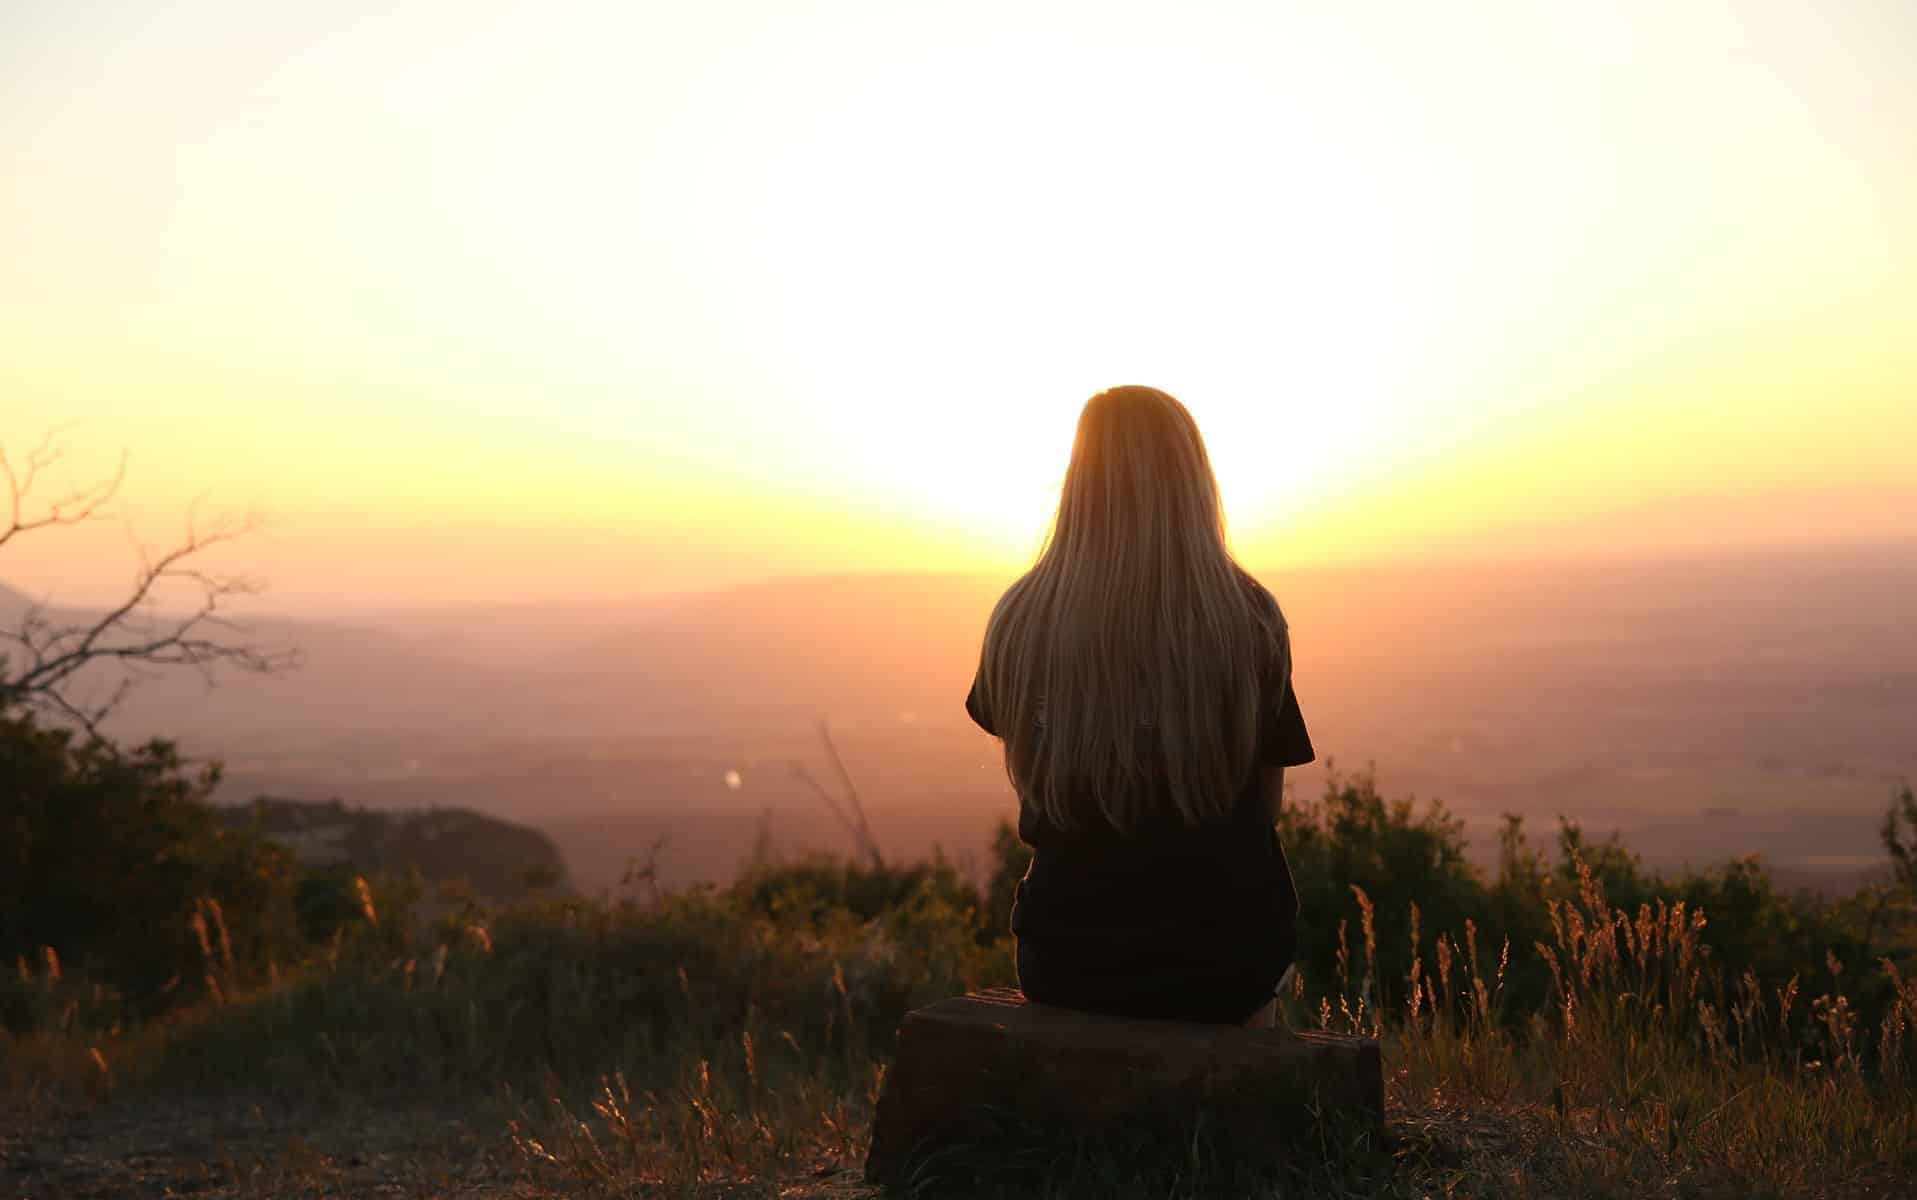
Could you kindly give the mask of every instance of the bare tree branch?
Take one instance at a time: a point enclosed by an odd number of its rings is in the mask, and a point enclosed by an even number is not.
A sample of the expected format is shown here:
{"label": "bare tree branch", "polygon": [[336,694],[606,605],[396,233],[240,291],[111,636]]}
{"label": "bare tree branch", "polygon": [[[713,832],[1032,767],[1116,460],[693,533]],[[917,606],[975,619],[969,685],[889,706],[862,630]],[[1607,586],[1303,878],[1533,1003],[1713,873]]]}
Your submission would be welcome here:
{"label": "bare tree branch", "polygon": [[821,719],[818,725],[819,734],[847,795],[843,802],[834,796],[801,764],[793,763],[793,774],[823,800],[853,840],[858,851],[870,859],[875,868],[883,868],[883,861],[857,790],[831,735],[827,723]]}
{"label": "bare tree branch", "polygon": [[123,453],[112,476],[96,484],[76,487],[50,502],[38,516],[26,516],[25,509],[29,495],[42,472],[65,458],[65,449],[56,441],[61,429],[57,428],[48,432],[17,468],[4,446],[0,443],[0,475],[4,475],[7,486],[8,518],[5,527],[0,529],[0,547],[24,533],[56,525],[72,525],[108,516],[106,506],[117,493],[124,479],[127,456]]}
{"label": "bare tree branch", "polygon": [[857,826],[846,813],[835,797],[819,783],[815,776],[802,764],[794,763],[792,767],[793,774],[822,800],[858,847],[860,840],[860,834]]}
{"label": "bare tree branch", "polygon": [[837,774],[845,790],[847,804],[857,825],[860,838],[876,866],[882,864],[859,793],[830,732],[828,723],[822,719],[818,723],[818,731]]}
{"label": "bare tree branch", "polygon": [[[245,639],[249,628],[229,618],[221,606],[262,590],[251,578],[208,572],[191,561],[212,547],[245,537],[261,527],[258,517],[222,518],[203,528],[195,499],[182,541],[156,556],[136,543],[140,565],[123,600],[103,612],[56,622],[43,601],[30,604],[13,630],[0,630],[0,708],[16,705],[45,711],[78,724],[93,735],[139,682],[154,675],[148,668],[192,667],[211,687],[217,666],[266,675],[294,667],[300,660],[298,649],[262,647]],[[21,534],[57,525],[70,525],[99,518],[125,478],[126,455],[108,480],[70,490],[34,514],[28,512],[33,486],[43,471],[65,455],[54,432],[49,434],[17,468],[0,448],[0,473],[7,485],[8,523],[0,532],[0,547]],[[79,673],[95,664],[118,664],[121,675],[103,697],[79,695]],[[166,615],[156,610],[159,593],[179,584],[197,591],[198,600],[184,611]]]}

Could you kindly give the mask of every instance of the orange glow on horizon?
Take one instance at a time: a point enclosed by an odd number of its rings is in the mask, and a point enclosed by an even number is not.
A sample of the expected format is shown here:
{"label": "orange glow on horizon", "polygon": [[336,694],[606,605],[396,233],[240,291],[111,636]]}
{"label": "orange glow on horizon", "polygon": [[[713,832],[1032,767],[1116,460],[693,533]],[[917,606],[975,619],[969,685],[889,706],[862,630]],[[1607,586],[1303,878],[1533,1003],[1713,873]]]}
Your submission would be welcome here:
{"label": "orange glow on horizon", "polygon": [[[1016,570],[1038,548],[1082,399],[1112,383],[1145,382],[1179,395],[1205,429],[1240,553],[1259,563],[1337,562],[1406,554],[1546,553],[1916,535],[1917,161],[1906,152],[1917,96],[1899,49],[1917,37],[1908,5],[1664,6],[1403,13],[1384,31],[1361,13],[1246,2],[1203,7],[1000,1],[950,10],[845,0],[830,4],[588,5],[561,22],[533,4],[354,4],[281,11],[211,0],[162,28],[132,4],[21,15],[0,44],[0,131],[16,149],[0,174],[0,440],[11,450],[65,425],[76,480],[131,452],[125,507],[148,542],[164,541],[193,499],[272,513],[273,533],[235,556],[275,587],[268,602],[320,609],[346,595],[422,603],[664,591],[784,573],[842,570]],[[126,530],[113,526],[9,548],[0,580],[77,599],[112,594],[127,570]]]}

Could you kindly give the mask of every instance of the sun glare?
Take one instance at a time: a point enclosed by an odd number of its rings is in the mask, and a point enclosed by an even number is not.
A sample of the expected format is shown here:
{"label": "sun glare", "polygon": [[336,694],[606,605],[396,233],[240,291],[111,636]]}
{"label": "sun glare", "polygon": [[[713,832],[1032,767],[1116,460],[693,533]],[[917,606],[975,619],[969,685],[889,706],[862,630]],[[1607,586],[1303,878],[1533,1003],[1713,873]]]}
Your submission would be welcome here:
{"label": "sun glare", "polygon": [[[1107,45],[1065,35],[949,45],[875,63],[852,38],[791,61],[744,102],[708,161],[710,247],[745,318],[774,336],[793,404],[818,415],[820,441],[833,468],[870,478],[893,504],[971,520],[995,541],[1029,544],[1050,509],[1078,405],[1101,386],[1149,382],[1185,399],[1205,427],[1234,517],[1255,520],[1351,463],[1357,445],[1375,436],[1408,357],[1430,322],[1421,211],[1387,203],[1415,182],[1416,171],[1359,109],[1305,105],[1303,95],[1328,83],[1313,70],[1269,72],[1172,47]],[[1246,124],[1219,114],[1272,116],[1249,146]],[[965,166],[985,146],[999,167],[988,176]]]}
{"label": "sun glare", "polygon": [[0,45],[0,134],[22,151],[0,162],[0,437],[74,425],[77,447],[135,454],[134,503],[167,520],[197,494],[276,510],[290,539],[278,586],[329,595],[328,554],[382,555],[370,578],[413,590],[457,527],[563,530],[623,589],[794,571],[1013,567],[1040,542],[1082,401],[1114,383],[1148,383],[1183,399],[1207,436],[1234,537],[1286,558],[1425,551],[1435,538],[1508,550],[1503,530],[1655,505],[1855,486],[1888,497],[1818,509],[1826,535],[1846,538],[1908,499],[1917,195],[1905,16],[1867,6],[1745,6],[1732,23],[1706,5],[1406,7],[1384,19],[1360,6],[981,0],[954,6],[725,0],[686,6],[585,2],[556,21],[544,6],[507,2],[223,7],[214,0],[203,37],[96,6],[47,6]]}

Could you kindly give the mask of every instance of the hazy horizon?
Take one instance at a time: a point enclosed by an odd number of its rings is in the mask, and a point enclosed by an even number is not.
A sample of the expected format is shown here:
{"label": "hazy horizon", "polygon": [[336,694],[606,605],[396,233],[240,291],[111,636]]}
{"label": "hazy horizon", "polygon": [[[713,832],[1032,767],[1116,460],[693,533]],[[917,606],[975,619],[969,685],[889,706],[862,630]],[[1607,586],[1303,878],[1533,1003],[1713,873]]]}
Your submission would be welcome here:
{"label": "hazy horizon", "polygon": [[[142,685],[107,726],[115,738],[169,737],[191,757],[224,760],[223,804],[265,795],[386,807],[466,806],[548,829],[588,886],[616,880],[627,858],[663,835],[674,842],[669,881],[728,877],[766,816],[785,848],[843,850],[843,838],[818,799],[790,775],[795,762],[826,772],[815,723],[828,720],[890,853],[975,850],[1014,803],[993,741],[970,724],[961,705],[986,617],[1007,577],[993,573],[822,574],[600,606],[364,608],[249,622],[260,642],[302,646],[306,665],[278,677],[223,676],[215,688],[177,672]],[[1295,677],[1320,761],[1291,775],[1303,795],[1321,788],[1329,765],[1375,766],[1385,795],[1441,798],[1464,819],[1475,857],[1489,855],[1503,812],[1523,813],[1542,837],[1563,814],[1598,836],[1617,830],[1656,867],[1760,852],[1783,880],[1837,887],[1882,863],[1875,832],[1892,789],[1917,776],[1917,643],[1907,616],[1917,589],[1917,543],[1898,547],[1717,554],[1630,563],[1314,568],[1267,573],[1291,620]]]}
{"label": "hazy horizon", "polygon": [[991,601],[1040,548],[1084,399],[1113,383],[1157,385],[1185,401],[1208,441],[1236,553],[1285,603],[1320,756],[1381,765],[1389,790],[1455,797],[1473,824],[1562,806],[1682,852],[1763,847],[1819,870],[1867,854],[1881,788],[1916,771],[1917,647],[1905,615],[1917,590],[1917,196],[1916,7],[1890,2],[1370,9],[1235,0],[1203,5],[1044,0],[528,4],[519,0],[348,0],[324,6],[11,4],[0,23],[0,287],[0,450],[16,470],[48,430],[67,454],[40,476],[27,513],[128,465],[108,520],[24,533],[0,554],[1,607],[117,603],[146,549],[175,545],[189,519],[257,512],[262,529],[190,564],[266,585],[221,612],[309,654],[284,678],[165,676],[137,690],[109,731],[161,735],[233,765],[229,785],[395,804],[463,803],[581,822],[571,853],[605,854],[671,813],[703,824],[708,870],[766,802],[811,822],[817,800],[779,777],[827,716],[907,838],[976,838],[1009,798],[989,744],[957,711]]}
{"label": "hazy horizon", "polygon": [[[344,588],[336,581],[287,584],[262,565],[284,562],[287,549],[270,526],[231,545],[212,549],[207,557],[262,584],[259,594],[235,601],[235,616],[314,620],[412,611],[455,613],[487,610],[618,609],[625,605],[648,606],[708,592],[816,578],[946,575],[1010,580],[1026,570],[1036,554],[994,563],[912,567],[893,564],[801,564],[738,562],[706,574],[661,580],[649,587],[620,588],[591,575],[584,582],[552,583],[544,591],[496,589],[478,593],[448,593],[431,588]],[[1609,544],[1548,539],[1550,528],[1534,531],[1543,545],[1496,539],[1302,561],[1239,556],[1245,567],[1264,579],[1325,572],[1485,570],[1525,571],[1694,564],[1719,560],[1740,561],[1779,556],[1849,558],[1917,553],[1917,509],[1908,520],[1900,507],[1880,503],[1877,523],[1844,536],[1814,537],[1759,526],[1758,537],[1708,536],[1699,530],[1686,539],[1648,543],[1628,530]],[[120,600],[137,554],[124,528],[108,533],[101,528],[61,531],[69,545],[92,538],[93,570],[84,576],[67,572],[50,553],[34,554],[31,540],[9,550],[9,560],[0,571],[0,587],[55,607],[98,608]],[[168,531],[162,527],[147,543],[164,544]]]}

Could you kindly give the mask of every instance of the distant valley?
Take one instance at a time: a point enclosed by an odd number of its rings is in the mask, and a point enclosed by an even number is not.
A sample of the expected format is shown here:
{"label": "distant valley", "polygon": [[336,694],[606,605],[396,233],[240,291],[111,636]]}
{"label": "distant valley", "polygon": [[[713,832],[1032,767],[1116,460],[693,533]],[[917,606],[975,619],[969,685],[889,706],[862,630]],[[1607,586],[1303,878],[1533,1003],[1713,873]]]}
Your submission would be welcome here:
{"label": "distant valley", "polygon": [[[187,753],[228,764],[220,799],[239,804],[260,793],[381,808],[458,806],[534,824],[554,837],[581,889],[605,889],[657,843],[660,878],[669,884],[727,877],[762,833],[787,852],[845,848],[844,834],[794,765],[837,787],[816,723],[828,723],[888,852],[974,855],[1013,803],[992,741],[967,723],[961,708],[988,609],[1009,578],[926,574],[786,579],[707,593],[567,609],[344,610],[333,620],[256,619],[253,637],[303,648],[307,665],[281,678],[167,676],[137,690],[111,732],[174,737]],[[1343,771],[1374,765],[1385,794],[1441,798],[1464,818],[1481,855],[1502,812],[1519,812],[1542,840],[1562,813],[1599,836],[1615,829],[1653,864],[1673,866],[1759,852],[1787,882],[1843,885],[1879,860],[1874,829],[1892,789],[1917,771],[1917,547],[1583,566],[1354,568],[1261,572],[1282,601],[1293,629],[1297,687],[1321,761],[1294,774],[1298,789],[1320,788],[1327,759]]]}

